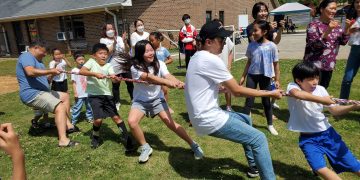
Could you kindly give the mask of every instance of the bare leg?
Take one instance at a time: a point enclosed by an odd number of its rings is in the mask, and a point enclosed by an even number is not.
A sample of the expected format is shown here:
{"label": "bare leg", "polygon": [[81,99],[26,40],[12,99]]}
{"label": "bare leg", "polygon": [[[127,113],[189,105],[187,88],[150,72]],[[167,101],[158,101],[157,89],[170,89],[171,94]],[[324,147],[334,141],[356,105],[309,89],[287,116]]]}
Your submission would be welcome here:
{"label": "bare leg", "polygon": [[69,94],[67,93],[62,92],[58,92],[60,95],[60,100],[61,100],[63,105],[65,106],[66,112],[66,123],[67,129],[75,128],[73,127],[75,126],[71,124],[70,119],[70,101]]}
{"label": "bare leg", "polygon": [[54,112],[55,114],[55,121],[58,132],[59,141],[59,145],[62,146],[66,145],[69,143],[70,139],[67,138],[66,133],[66,108],[64,104],[62,103],[60,103],[56,108]]}
{"label": "bare leg", "polygon": [[114,123],[118,124],[122,122],[124,121],[122,121],[120,116],[113,116],[112,119]]}
{"label": "bare leg", "polygon": [[193,141],[186,132],[184,128],[180,125],[175,122],[172,118],[170,114],[171,113],[167,111],[163,111],[159,113],[160,120],[161,119],[167,126],[167,127],[177,134],[178,136],[184,140],[190,145],[194,142]]}
{"label": "bare leg", "polygon": [[335,172],[331,170],[326,167],[325,167],[323,168],[322,168],[318,170],[317,171],[316,173],[320,175],[323,179],[328,180],[341,180],[341,179]]}
{"label": "bare leg", "polygon": [[132,108],[129,113],[128,119],[128,123],[131,130],[131,132],[134,137],[139,144],[142,145],[146,144],[146,140],[145,139],[144,134],[139,124],[141,120],[144,116],[144,113],[139,110],[135,108]]}

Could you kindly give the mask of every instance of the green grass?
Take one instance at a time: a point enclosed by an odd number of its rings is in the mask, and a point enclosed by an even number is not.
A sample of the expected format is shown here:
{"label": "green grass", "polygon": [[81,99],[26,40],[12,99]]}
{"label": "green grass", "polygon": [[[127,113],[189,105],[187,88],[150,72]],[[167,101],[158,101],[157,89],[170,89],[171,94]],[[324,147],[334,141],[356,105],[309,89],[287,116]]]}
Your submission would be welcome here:
{"label": "green grass", "polygon": [[[57,147],[56,131],[46,133],[40,136],[30,136],[28,132],[32,116],[32,110],[21,103],[17,92],[0,96],[0,123],[11,122],[20,136],[21,143],[25,153],[27,174],[30,179],[247,179],[245,173],[247,165],[242,146],[235,143],[210,137],[200,137],[196,136],[193,128],[189,127],[186,121],[186,110],[183,90],[170,90],[170,105],[175,111],[173,118],[179,123],[184,126],[187,131],[202,147],[205,153],[205,160],[195,161],[187,144],[165,127],[158,117],[153,119],[144,118],[141,123],[147,140],[154,150],[152,157],[146,164],[137,164],[138,154],[130,155],[125,155],[124,148],[118,141],[118,132],[114,123],[109,119],[105,120],[101,129],[101,133],[105,140],[103,145],[95,150],[91,149],[89,135],[91,131],[91,125],[84,121],[80,121],[78,125],[82,132],[69,135],[73,139],[82,143],[77,148],[63,149]],[[265,129],[266,124],[260,99],[256,98],[256,109],[252,111],[254,126],[265,133],[268,138],[272,158],[277,179],[320,179],[313,176],[304,156],[298,146],[298,134],[286,130],[286,122],[289,116],[286,98],[277,101],[281,108],[273,113],[280,118],[273,123],[279,132],[279,136],[273,136]],[[358,142],[360,135],[359,112],[353,112],[339,119],[330,118],[330,122],[341,135],[348,146],[356,156],[360,158],[360,150]],[[328,92],[336,97],[339,93],[345,61],[339,61]],[[297,60],[281,60],[281,87],[286,88],[287,83],[292,81],[291,70]],[[11,161],[9,157],[0,151],[0,176],[4,179],[10,179],[11,173]],[[121,86],[122,105],[120,112],[123,119],[127,119],[130,106],[130,101],[124,82]],[[0,65],[0,73],[14,75],[15,61],[2,61]],[[360,80],[356,77],[352,87],[351,98],[360,99]],[[176,70],[177,60],[169,66],[169,71],[184,81],[185,69]],[[232,71],[237,80],[244,69],[245,61],[238,61],[234,65]],[[244,98],[233,98],[233,106],[236,111],[241,111],[244,104]],[[344,173],[340,175],[344,179],[357,179],[350,173]],[[223,106],[225,102],[222,94],[220,102]]]}

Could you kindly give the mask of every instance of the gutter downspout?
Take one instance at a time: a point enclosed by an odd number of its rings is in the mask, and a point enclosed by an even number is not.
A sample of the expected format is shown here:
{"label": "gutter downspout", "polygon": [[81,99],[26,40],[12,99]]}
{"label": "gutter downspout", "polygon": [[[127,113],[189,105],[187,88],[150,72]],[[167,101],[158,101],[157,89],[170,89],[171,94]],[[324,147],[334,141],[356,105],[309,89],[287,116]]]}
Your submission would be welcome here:
{"label": "gutter downspout", "polygon": [[6,56],[10,56],[10,52],[8,44],[8,40],[6,36],[6,32],[4,27],[2,24],[2,30],[4,38],[6,49],[7,53],[6,51]]}
{"label": "gutter downspout", "polygon": [[106,6],[105,11],[106,12],[111,15],[113,16],[115,29],[117,34],[118,33],[119,33],[118,29],[118,25],[117,18],[115,14],[113,12],[109,11],[109,10]]}

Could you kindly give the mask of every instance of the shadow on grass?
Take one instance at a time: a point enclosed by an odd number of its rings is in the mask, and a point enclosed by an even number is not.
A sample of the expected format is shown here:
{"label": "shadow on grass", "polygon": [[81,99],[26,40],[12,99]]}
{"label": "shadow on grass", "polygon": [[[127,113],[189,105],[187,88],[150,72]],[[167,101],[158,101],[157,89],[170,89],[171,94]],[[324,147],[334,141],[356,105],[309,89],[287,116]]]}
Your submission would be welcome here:
{"label": "shadow on grass", "polygon": [[319,177],[314,175],[310,169],[308,170],[302,168],[296,165],[292,165],[286,164],[282,162],[278,161],[273,161],[273,165],[275,172],[276,175],[281,177],[285,179],[286,180],[301,180],[305,179],[310,180],[317,180],[321,179]]}
{"label": "shadow on grass", "polygon": [[[106,120],[104,124],[104,119],[100,129],[100,136],[104,142],[107,141],[112,141],[117,143],[121,143],[122,142],[120,138],[120,132],[115,132],[110,128],[108,123],[109,123],[118,129],[114,122],[110,120]],[[92,133],[92,128],[91,128],[86,132],[84,132],[84,135],[89,136],[89,139]]]}
{"label": "shadow on grass", "polygon": [[0,116],[5,115],[5,112],[0,112]]}
{"label": "shadow on grass", "polygon": [[186,72],[176,72],[172,73],[172,75],[177,76],[186,76]]}

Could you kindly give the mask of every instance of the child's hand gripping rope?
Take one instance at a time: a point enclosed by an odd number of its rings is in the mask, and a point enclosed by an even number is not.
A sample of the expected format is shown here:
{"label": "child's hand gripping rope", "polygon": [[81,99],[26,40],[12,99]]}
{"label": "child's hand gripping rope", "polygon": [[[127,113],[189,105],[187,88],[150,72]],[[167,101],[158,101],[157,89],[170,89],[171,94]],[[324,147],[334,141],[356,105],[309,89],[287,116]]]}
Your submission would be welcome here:
{"label": "child's hand gripping rope", "polygon": [[[356,100],[353,100],[343,99],[330,97],[330,98],[335,104],[342,105],[360,105],[360,101]],[[283,96],[291,96],[288,94],[284,93]]]}

